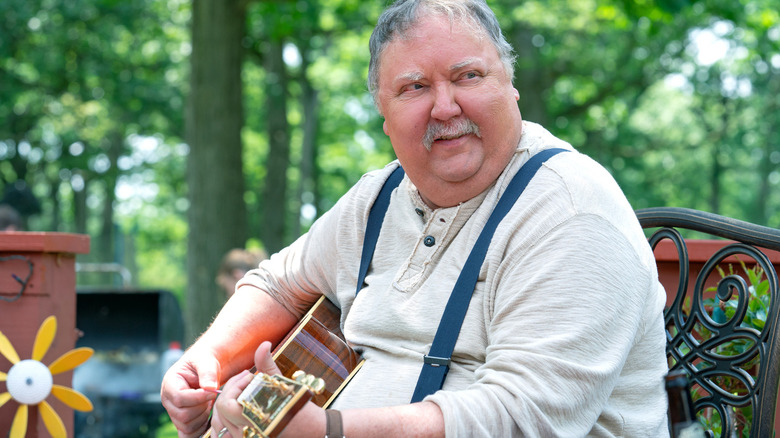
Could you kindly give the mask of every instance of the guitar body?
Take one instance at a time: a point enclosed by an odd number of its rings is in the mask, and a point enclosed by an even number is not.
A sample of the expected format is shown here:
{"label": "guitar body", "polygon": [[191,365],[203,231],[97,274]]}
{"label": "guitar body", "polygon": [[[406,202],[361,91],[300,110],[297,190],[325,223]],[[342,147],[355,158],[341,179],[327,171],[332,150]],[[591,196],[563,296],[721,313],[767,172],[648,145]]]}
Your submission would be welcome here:
{"label": "guitar body", "polygon": [[340,328],[340,310],[323,295],[280,343],[273,352],[273,358],[285,377],[291,378],[296,371],[301,370],[307,374],[319,377],[326,383],[322,392],[313,396],[311,401],[326,409],[361,367],[364,360],[346,342]]}

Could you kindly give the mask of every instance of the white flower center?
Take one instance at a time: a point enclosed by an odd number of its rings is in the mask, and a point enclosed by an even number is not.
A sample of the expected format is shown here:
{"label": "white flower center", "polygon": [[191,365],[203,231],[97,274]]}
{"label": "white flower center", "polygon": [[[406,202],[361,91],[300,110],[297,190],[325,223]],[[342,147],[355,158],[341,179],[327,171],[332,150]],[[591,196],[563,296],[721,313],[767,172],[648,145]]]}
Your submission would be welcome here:
{"label": "white flower center", "polygon": [[33,405],[37,404],[44,400],[50,394],[53,383],[52,375],[48,368],[42,363],[34,360],[23,360],[12,366],[8,373],[6,382],[8,391],[14,400],[22,404]]}

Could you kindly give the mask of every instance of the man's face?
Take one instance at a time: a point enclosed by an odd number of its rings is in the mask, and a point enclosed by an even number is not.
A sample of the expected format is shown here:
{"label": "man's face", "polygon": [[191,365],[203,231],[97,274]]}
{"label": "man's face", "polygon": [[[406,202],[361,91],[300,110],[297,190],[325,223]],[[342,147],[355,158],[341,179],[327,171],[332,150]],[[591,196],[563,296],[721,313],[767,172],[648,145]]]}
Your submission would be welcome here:
{"label": "man's face", "polygon": [[385,118],[384,128],[404,169],[430,207],[448,207],[472,198],[488,188],[501,173],[513,154],[520,138],[521,120],[516,101],[519,96],[504,68],[496,49],[488,37],[457,21],[451,26],[446,18],[436,16],[421,19],[405,38],[398,38],[389,44],[381,55],[379,69],[378,106]]}

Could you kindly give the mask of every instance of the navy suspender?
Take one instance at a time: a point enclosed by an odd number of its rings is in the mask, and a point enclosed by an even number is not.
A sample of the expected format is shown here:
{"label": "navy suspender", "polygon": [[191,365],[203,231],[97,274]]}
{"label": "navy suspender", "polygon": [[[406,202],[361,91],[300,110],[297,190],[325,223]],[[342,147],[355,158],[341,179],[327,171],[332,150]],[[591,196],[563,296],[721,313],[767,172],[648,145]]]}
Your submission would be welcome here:
{"label": "navy suspender", "polygon": [[534,155],[521,168],[510,182],[491,214],[469,255],[450,296],[429,352],[424,358],[424,363],[411,402],[421,401],[424,397],[435,392],[441,388],[449,368],[450,360],[458,336],[487,250],[497,226],[510,210],[535,173],[546,160],[565,149],[548,149]]}
{"label": "navy suspender", "polygon": [[[486,253],[497,226],[511,209],[517,199],[543,163],[551,157],[566,150],[557,148],[542,151],[534,155],[526,162],[512,179],[496,205],[470,253],[453,289],[433,341],[430,351],[424,358],[424,363],[411,402],[417,402],[441,388],[449,368],[450,360],[456,342]],[[391,174],[370,211],[364,240],[357,292],[363,287],[363,283],[378,237],[384,215],[388,207],[391,193],[403,177],[403,172],[399,167]]]}
{"label": "navy suspender", "polygon": [[385,182],[370,210],[367,221],[363,244],[359,274],[356,287],[356,296],[363,287],[368,268],[372,259],[381,228],[383,220],[390,202],[390,198],[393,190],[399,185],[404,176],[404,172],[400,164],[391,174]]}

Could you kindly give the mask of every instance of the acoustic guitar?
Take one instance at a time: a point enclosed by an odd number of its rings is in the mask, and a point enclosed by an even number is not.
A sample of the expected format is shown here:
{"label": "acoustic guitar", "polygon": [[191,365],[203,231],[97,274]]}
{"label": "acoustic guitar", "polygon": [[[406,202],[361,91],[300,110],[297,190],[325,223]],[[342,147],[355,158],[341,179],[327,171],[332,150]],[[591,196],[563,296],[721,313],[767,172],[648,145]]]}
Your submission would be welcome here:
{"label": "acoustic guitar", "polygon": [[[296,412],[309,400],[326,409],[360,369],[364,360],[348,345],[340,328],[340,310],[323,295],[284,338],[272,352],[273,359],[281,372],[281,376],[269,376],[259,372],[239,397],[239,402],[243,407],[244,417],[254,424],[261,436],[276,437]],[[203,438],[211,437],[209,431]]]}
{"label": "acoustic guitar", "polygon": [[300,370],[309,375],[315,376],[324,380],[325,386],[321,393],[313,396],[312,401],[321,407],[327,408],[359,370],[363,363],[363,358],[348,345],[340,328],[340,310],[323,295],[272,352],[274,360],[284,377],[292,379],[294,374]]}

